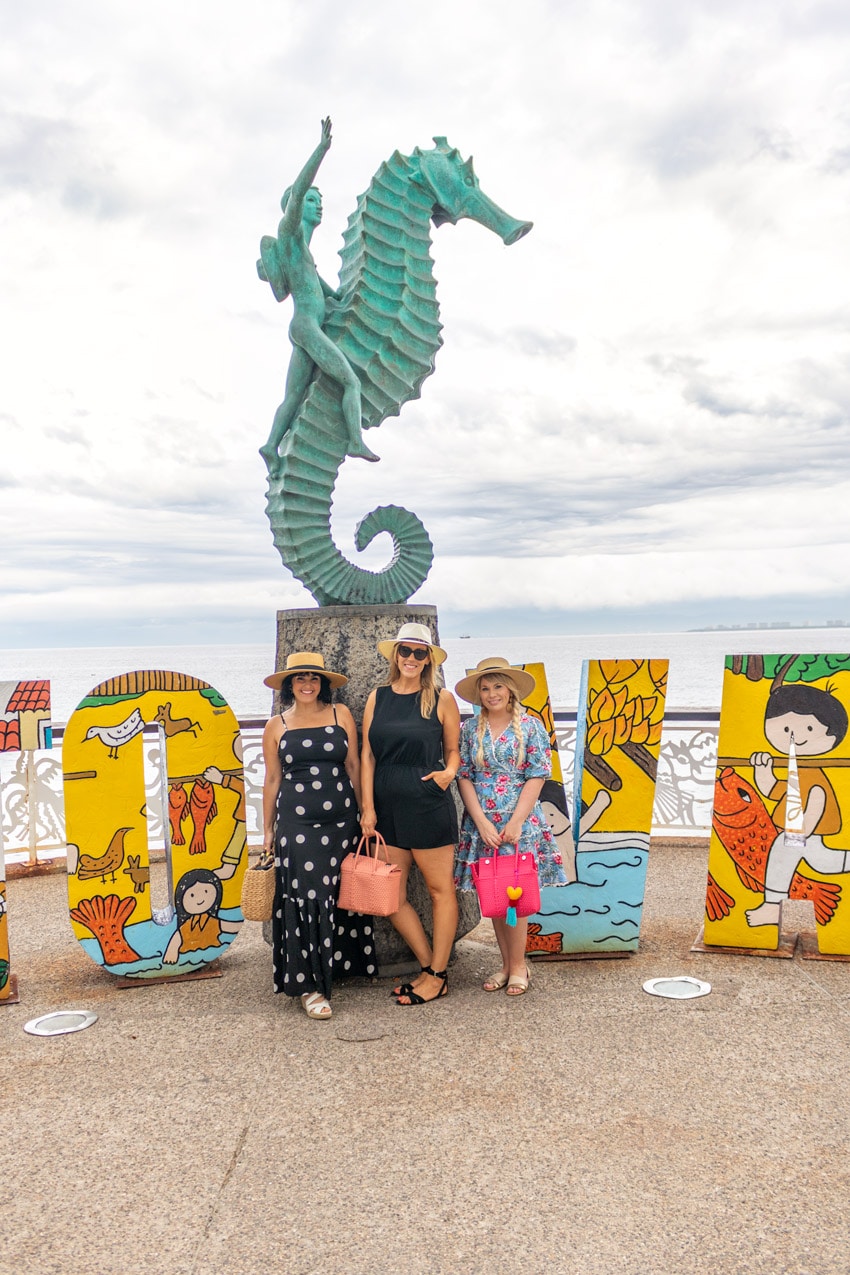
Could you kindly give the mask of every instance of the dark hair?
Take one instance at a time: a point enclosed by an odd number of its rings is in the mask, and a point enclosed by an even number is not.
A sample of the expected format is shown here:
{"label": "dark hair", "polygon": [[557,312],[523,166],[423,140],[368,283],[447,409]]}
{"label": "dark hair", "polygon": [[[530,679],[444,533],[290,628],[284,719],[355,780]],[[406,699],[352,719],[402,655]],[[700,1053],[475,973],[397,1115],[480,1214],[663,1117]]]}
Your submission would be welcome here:
{"label": "dark hair", "polygon": [[[280,704],[283,709],[291,707],[294,702],[294,694],[292,686],[292,679],[299,672],[309,672],[309,670],[297,670],[283,680],[280,690]],[[326,705],[331,705],[333,696],[329,679],[321,674],[318,674],[320,681],[320,690],[318,696],[319,702]]]}
{"label": "dark hair", "polygon": [[765,712],[765,722],[788,713],[812,716],[824,727],[835,742],[833,748],[841,743],[847,733],[848,725],[847,711],[838,699],[831,693],[806,684],[797,683],[781,686],[770,693]]}
{"label": "dark hair", "polygon": [[[554,825],[550,824],[554,836],[561,836],[567,829],[573,837],[572,821],[563,784],[551,779],[545,780],[538,799],[542,803],[546,803],[553,806],[565,823],[556,834]],[[549,822],[549,817],[547,813],[547,822]]]}
{"label": "dark hair", "polygon": [[190,915],[183,906],[183,898],[187,890],[196,884],[202,883],[214,885],[216,892],[216,897],[212,906],[208,910],[208,916],[217,916],[222,902],[223,890],[222,882],[214,872],[208,869],[198,868],[186,872],[179,880],[175,889],[174,901],[177,914],[177,929],[189,919]]}
{"label": "dark hair", "polygon": [[554,806],[565,816],[569,815],[566,795],[563,784],[549,778],[544,781],[538,800],[548,802]]}

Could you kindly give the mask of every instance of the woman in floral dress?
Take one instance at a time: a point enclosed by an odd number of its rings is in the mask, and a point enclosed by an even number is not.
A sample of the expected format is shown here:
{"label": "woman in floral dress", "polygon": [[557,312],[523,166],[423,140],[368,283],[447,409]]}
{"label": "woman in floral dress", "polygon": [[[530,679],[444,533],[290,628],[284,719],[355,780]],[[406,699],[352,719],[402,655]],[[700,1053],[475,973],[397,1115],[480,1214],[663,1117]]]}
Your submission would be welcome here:
{"label": "woman in floral dress", "polygon": [[[531,852],[536,856],[540,885],[567,885],[560,854],[539,801],[541,789],[551,773],[551,756],[548,737],[540,721],[524,712],[521,701],[535,688],[534,677],[500,657],[488,657],[454,688],[459,697],[481,707],[477,718],[468,719],[461,729],[458,785],[466,811],[462,822],[457,857],[456,884],[460,889],[473,890],[472,863],[496,850],[500,853]],[[493,924],[502,959],[502,967],[486,979],[483,990],[490,992],[506,988],[508,996],[520,996],[528,990],[531,975],[526,961],[527,918],[518,918],[515,926],[508,926],[506,918],[493,918]]]}

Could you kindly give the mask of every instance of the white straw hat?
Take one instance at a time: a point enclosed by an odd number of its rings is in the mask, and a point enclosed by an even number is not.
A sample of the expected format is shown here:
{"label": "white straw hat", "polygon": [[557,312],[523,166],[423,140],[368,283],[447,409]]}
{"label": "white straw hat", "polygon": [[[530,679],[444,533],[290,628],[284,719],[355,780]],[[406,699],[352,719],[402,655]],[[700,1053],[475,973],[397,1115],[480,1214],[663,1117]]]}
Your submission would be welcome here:
{"label": "white straw hat", "polygon": [[408,642],[427,645],[430,649],[433,663],[439,665],[444,662],[448,653],[433,642],[430,631],[426,625],[413,622],[402,624],[395,639],[381,641],[377,643],[377,650],[388,661],[392,660],[395,648],[399,643]]}
{"label": "white straw hat", "polygon": [[348,683],[348,678],[342,674],[326,669],[323,656],[314,652],[296,652],[288,656],[284,670],[275,673],[264,678],[264,685],[274,689],[280,689],[284,680],[300,672],[310,672],[326,678],[334,690]]}
{"label": "white straw hat", "polygon": [[467,676],[455,685],[455,693],[467,702],[480,705],[480,695],[479,688],[481,679],[488,676],[508,675],[516,687],[520,701],[526,699],[536,686],[536,679],[523,668],[510,665],[508,661],[502,657],[486,657],[479,662],[475,669],[467,670]]}

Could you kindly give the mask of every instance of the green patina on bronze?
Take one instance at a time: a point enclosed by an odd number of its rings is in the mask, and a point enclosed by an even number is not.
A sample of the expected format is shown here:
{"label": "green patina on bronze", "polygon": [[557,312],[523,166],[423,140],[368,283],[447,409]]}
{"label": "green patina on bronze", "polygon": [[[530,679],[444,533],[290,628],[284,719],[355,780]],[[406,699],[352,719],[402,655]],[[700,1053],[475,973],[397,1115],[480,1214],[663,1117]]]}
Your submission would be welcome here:
{"label": "green patina on bronze", "polygon": [[330,144],[330,121],[323,121],[322,140],[281,203],[285,213],[276,238],[263,237],[258,271],[280,301],[291,293],[295,309],[290,334],[293,346],[285,399],[277,413],[269,442],[261,450],[269,469],[267,511],[275,543],[284,563],[322,605],[380,605],[406,602],[426,579],[434,554],[426,528],[414,514],[397,506],[378,507],[358,523],[354,539],[361,551],[383,530],[392,535],[393,555],[388,565],[376,573],[354,565],[339,552],[331,537],[330,514],[337,473],[346,455],[377,459],[362,441],[361,429],[375,428],[420,392],[442,342],[430,250],[430,227],[471,217],[511,244],[531,230],[531,223],[513,220],[481,191],[471,163],[439,136],[434,148],[404,156],[397,152],[379,168],[348,222],[341,254],[340,285],[336,292],[319,278],[309,251],[310,236],[321,218],[321,198],[311,183]]}

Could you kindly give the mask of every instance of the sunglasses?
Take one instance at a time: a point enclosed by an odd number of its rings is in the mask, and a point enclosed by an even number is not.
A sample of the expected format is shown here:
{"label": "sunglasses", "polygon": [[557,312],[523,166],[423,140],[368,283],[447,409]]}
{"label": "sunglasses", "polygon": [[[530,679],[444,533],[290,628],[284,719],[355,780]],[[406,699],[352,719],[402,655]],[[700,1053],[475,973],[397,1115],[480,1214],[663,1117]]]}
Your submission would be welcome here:
{"label": "sunglasses", "polygon": [[413,648],[403,644],[398,644],[397,651],[402,658],[407,659],[413,657],[416,661],[423,662],[429,658],[430,652],[429,648],[423,648],[421,647]]}

